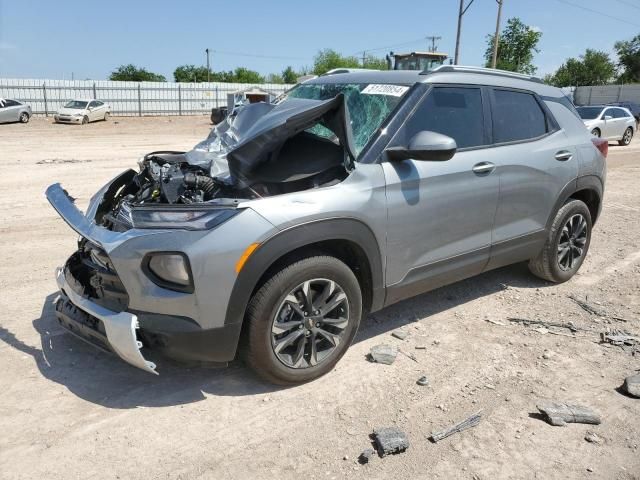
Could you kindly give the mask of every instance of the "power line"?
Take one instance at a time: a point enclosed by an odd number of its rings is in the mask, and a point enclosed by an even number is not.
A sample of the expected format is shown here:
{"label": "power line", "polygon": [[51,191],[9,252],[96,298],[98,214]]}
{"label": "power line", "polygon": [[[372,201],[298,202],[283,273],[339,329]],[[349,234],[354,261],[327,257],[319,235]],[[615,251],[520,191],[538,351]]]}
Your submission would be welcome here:
{"label": "power line", "polygon": [[566,0],[555,0],[561,3],[593,13],[615,20],[637,27],[640,27],[640,24],[634,23],[624,19],[607,14],[600,11],[596,10],[580,5],[575,4],[570,2]]}
{"label": "power line", "polygon": [[639,9],[640,9],[640,5],[639,4],[635,4],[624,0],[616,0],[620,3],[624,5],[625,5]]}
{"label": "power line", "polygon": [[211,52],[224,55],[237,56],[252,57],[256,58],[279,59],[302,60],[307,60],[307,57],[283,56],[264,55],[241,52],[233,52],[227,51],[211,50]]}
{"label": "power line", "polygon": [[360,53],[364,52],[368,52],[388,49],[413,44],[424,41],[424,37],[421,37],[421,38],[411,41],[401,43],[387,46],[383,47],[369,48],[362,50],[360,50],[351,55],[355,56]]}

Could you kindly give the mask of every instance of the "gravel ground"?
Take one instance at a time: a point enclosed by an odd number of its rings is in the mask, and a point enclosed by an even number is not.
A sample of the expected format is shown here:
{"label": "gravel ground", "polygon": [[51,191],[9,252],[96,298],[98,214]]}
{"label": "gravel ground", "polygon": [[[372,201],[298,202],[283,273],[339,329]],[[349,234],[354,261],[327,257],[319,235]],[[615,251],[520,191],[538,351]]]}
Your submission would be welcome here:
{"label": "gravel ground", "polygon": [[[151,150],[189,148],[206,135],[210,127],[205,117],[121,119],[81,126],[54,125],[42,118],[25,125],[0,125],[4,169],[0,181],[0,306],[4,313],[0,319],[0,479],[60,479],[369,478],[443,478],[640,479],[640,401],[617,392],[625,377],[640,369],[640,356],[598,343],[598,333],[612,327],[640,334],[640,140],[628,147],[610,146],[607,189],[603,213],[595,229],[589,255],[579,275],[564,285],[551,285],[530,276],[525,265],[507,267],[410,299],[370,316],[363,323],[355,343],[334,371],[315,382],[292,388],[277,388],[260,382],[240,363],[221,370],[183,368],[161,363],[162,376],[150,376],[65,334],[54,320],[52,301],[57,293],[52,271],[74,250],[76,235],[56,216],[42,194],[48,184],[60,181],[84,209],[90,196],[109,179]],[[587,405],[602,414],[602,425],[554,427],[537,418],[535,405],[544,399]],[[410,446],[406,452],[358,465],[357,456],[371,445],[369,436],[376,428],[396,426],[408,434]],[[507,322],[509,316],[573,323],[586,330],[569,336]],[[433,430],[441,430],[482,409],[484,417],[478,426],[434,444],[427,440]],[[395,344],[401,351],[393,365],[372,364],[364,359],[370,348],[379,343]],[[568,298],[571,294],[628,321],[624,323],[588,314]],[[410,333],[404,341],[390,335],[400,326]],[[586,433],[595,431],[601,443],[586,442]],[[423,374],[429,378],[429,386],[415,385]]]}

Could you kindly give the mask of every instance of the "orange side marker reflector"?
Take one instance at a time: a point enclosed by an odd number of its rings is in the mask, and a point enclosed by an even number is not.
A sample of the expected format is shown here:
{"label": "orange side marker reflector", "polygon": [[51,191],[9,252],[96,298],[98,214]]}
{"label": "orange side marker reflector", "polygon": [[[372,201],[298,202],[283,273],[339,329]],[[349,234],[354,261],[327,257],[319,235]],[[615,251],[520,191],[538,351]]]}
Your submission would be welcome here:
{"label": "orange side marker reflector", "polygon": [[244,265],[251,255],[258,247],[261,244],[257,243],[251,243],[245,250],[241,256],[236,263],[235,268],[236,273],[240,273]]}

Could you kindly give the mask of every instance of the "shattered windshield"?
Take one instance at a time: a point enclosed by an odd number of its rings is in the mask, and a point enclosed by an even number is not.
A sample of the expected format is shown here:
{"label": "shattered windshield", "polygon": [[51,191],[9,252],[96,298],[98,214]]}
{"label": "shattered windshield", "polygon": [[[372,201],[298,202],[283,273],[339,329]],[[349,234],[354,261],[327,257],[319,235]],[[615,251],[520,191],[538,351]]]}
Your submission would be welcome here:
{"label": "shattered windshield", "polygon": [[[350,117],[356,157],[358,155],[394,109],[408,90],[408,86],[398,85],[357,83],[351,84],[342,84],[328,83],[326,84],[301,84],[291,90],[283,101],[286,102],[288,98],[298,98],[318,100],[329,100],[341,93],[345,95]],[[309,130],[313,133],[326,138],[336,138],[332,131],[320,125],[316,125]]]}

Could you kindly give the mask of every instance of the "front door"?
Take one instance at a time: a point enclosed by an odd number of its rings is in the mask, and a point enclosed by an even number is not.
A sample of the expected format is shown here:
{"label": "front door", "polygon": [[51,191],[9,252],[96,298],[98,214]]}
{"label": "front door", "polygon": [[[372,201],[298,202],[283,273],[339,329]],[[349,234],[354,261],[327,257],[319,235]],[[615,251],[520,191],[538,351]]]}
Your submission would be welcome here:
{"label": "front door", "polygon": [[387,203],[387,256],[386,277],[388,290],[387,304],[481,272],[489,258],[492,228],[498,200],[498,182],[491,148],[487,148],[489,137],[485,127],[488,114],[486,93],[479,87],[457,86],[453,87],[435,86],[429,90],[391,141],[389,146],[408,145],[409,140],[419,131],[435,131],[455,138],[459,151],[448,161],[422,161],[410,159],[399,162],[384,161],[382,165],[385,174]]}

